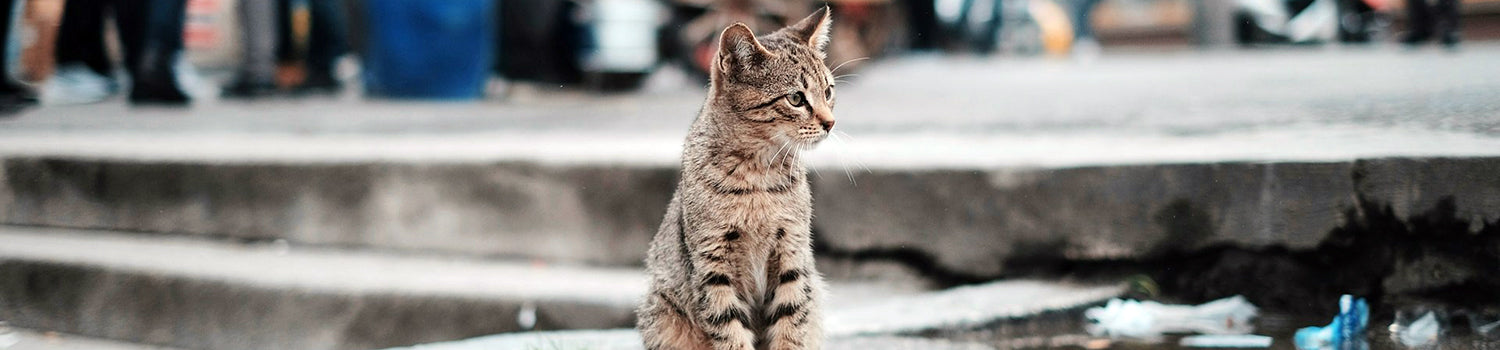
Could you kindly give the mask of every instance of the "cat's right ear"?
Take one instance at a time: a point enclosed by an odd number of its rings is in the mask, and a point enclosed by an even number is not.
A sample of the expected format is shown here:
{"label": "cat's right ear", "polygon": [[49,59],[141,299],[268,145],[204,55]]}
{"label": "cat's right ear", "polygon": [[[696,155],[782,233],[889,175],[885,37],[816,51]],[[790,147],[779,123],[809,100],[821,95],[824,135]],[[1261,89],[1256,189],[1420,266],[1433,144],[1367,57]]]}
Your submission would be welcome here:
{"label": "cat's right ear", "polygon": [[716,70],[721,74],[727,74],[741,69],[750,64],[761,61],[770,54],[756,39],[750,28],[742,23],[735,23],[724,30],[721,34],[719,42],[719,49],[717,53]]}

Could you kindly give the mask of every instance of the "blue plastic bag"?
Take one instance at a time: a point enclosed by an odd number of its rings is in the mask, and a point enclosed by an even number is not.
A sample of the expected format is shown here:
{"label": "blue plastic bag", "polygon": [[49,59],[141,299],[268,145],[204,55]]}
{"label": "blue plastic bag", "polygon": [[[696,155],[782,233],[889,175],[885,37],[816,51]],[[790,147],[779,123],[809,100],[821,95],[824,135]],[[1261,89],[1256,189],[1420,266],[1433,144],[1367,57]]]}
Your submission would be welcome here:
{"label": "blue plastic bag", "polygon": [[1308,327],[1297,330],[1294,338],[1295,344],[1299,349],[1308,350],[1323,350],[1327,349],[1348,350],[1368,350],[1368,344],[1365,339],[1364,333],[1368,323],[1368,306],[1365,300],[1348,295],[1343,295],[1340,299],[1340,312],[1329,325],[1322,327]]}

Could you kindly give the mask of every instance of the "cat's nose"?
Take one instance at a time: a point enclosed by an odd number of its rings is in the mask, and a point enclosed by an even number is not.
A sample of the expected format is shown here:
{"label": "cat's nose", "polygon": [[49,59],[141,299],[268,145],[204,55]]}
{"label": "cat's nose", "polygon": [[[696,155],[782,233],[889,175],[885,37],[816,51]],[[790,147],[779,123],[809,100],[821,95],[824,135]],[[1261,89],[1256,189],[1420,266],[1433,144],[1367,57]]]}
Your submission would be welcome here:
{"label": "cat's nose", "polygon": [[835,123],[835,121],[830,119],[828,120],[824,120],[820,123],[822,127],[825,131],[830,131],[833,127]]}

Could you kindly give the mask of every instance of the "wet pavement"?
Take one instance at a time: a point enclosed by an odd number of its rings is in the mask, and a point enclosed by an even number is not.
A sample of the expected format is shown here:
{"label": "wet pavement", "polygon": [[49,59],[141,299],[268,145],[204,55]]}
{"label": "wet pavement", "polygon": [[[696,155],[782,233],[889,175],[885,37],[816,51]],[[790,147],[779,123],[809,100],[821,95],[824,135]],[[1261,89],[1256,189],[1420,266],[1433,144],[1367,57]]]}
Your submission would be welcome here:
{"label": "wet pavement", "polygon": [[[1044,314],[1023,320],[1001,321],[984,328],[962,331],[930,332],[923,336],[956,341],[989,345],[999,349],[1202,349],[1204,348],[1183,346],[1178,343],[1186,334],[1168,334],[1159,339],[1141,339],[1096,337],[1086,332],[1082,308]],[[1255,334],[1273,337],[1272,345],[1265,349],[1282,350],[1298,350],[1293,341],[1294,332],[1301,327],[1326,325],[1329,317],[1280,313],[1262,313],[1254,320]],[[1465,324],[1455,324],[1443,331],[1436,344],[1421,348],[1432,349],[1500,349],[1500,339],[1488,339],[1476,334]],[[1369,350],[1390,350],[1413,349],[1399,343],[1388,330],[1389,319],[1376,318],[1368,326],[1365,339]]]}

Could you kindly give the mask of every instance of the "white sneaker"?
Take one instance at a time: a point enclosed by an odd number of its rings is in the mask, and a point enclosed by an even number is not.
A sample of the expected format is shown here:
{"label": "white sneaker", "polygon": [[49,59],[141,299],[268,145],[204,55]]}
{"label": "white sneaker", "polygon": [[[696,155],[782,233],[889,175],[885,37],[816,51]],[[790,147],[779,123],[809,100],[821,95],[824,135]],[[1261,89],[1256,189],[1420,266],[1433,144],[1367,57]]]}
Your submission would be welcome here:
{"label": "white sneaker", "polygon": [[69,64],[58,67],[44,85],[41,97],[42,103],[48,105],[62,105],[85,104],[101,102],[118,92],[118,84],[111,78],[97,74],[87,67],[81,64]]}
{"label": "white sneaker", "polygon": [[1091,63],[1101,55],[1102,49],[1099,43],[1096,39],[1089,37],[1083,37],[1075,40],[1072,47],[1071,54],[1075,59],[1084,63]]}
{"label": "white sneaker", "polygon": [[220,94],[220,90],[217,85],[210,84],[199,72],[193,64],[186,59],[179,53],[177,58],[174,59],[173,72],[177,82],[178,88],[186,94],[193,100],[197,101],[206,100],[217,98]]}

